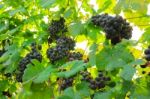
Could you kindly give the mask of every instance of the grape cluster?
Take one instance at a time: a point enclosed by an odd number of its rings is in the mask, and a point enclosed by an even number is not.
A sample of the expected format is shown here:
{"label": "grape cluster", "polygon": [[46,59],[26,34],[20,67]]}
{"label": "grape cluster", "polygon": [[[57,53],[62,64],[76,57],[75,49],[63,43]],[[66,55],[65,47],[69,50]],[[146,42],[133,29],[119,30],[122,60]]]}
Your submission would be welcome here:
{"label": "grape cluster", "polygon": [[111,78],[104,75],[102,71],[100,71],[99,70],[98,75],[94,80],[91,75],[88,71],[83,71],[85,72],[81,72],[82,78],[83,76],[82,81],[90,82],[88,83],[90,83],[89,87],[93,90],[105,88],[105,86],[111,83],[110,80],[111,82]]}
{"label": "grape cluster", "polygon": [[149,66],[150,66],[150,45],[147,49],[146,48],[144,52],[145,56],[144,58],[148,61],[144,64],[139,66],[142,68],[145,68]]}
{"label": "grape cluster", "polygon": [[78,60],[82,60],[83,55],[79,52],[73,52],[68,54],[68,59],[69,61]]}
{"label": "grape cluster", "polygon": [[17,78],[16,78],[18,82],[22,82],[22,78],[24,71],[25,70],[27,65],[30,63],[31,63],[32,58],[33,59],[36,59],[41,62],[42,61],[42,57],[41,53],[37,50],[37,46],[36,43],[32,43],[31,46],[31,52],[26,55],[19,63],[19,69],[18,67],[19,73],[17,74]]}
{"label": "grape cluster", "polygon": [[62,36],[64,37],[59,37],[61,38],[57,39],[56,44],[58,45],[62,45],[69,49],[69,50],[73,50],[75,46],[75,42],[72,38],[66,37]]}
{"label": "grape cluster", "polygon": [[67,29],[65,25],[65,20],[62,16],[59,20],[52,20],[52,21],[48,29],[50,34],[49,38],[48,39],[49,44],[50,43],[58,38],[59,38],[59,36],[63,34],[65,32],[67,32]]}
{"label": "grape cluster", "polygon": [[144,51],[145,57],[145,59],[148,61],[150,61],[150,46]]}
{"label": "grape cluster", "polygon": [[111,40],[112,45],[113,44],[116,44],[120,42],[121,42],[122,37],[123,38],[128,39],[130,39],[132,35],[132,28],[128,22],[120,16],[116,16],[114,17],[107,14],[102,14],[100,15],[92,16],[91,20],[94,25],[101,27],[104,31],[106,35],[106,38]]}
{"label": "grape cluster", "polygon": [[52,48],[49,48],[47,51],[47,56],[50,60],[53,64],[54,62],[64,58],[67,57],[68,54],[70,50],[73,50],[75,45],[75,41],[72,39],[68,37],[59,37],[61,38],[57,39],[56,44],[56,46]]}
{"label": "grape cluster", "polygon": [[65,78],[61,79],[60,90],[64,90],[65,89],[72,86],[73,84],[74,78],[72,77],[68,77],[70,78]]}
{"label": "grape cluster", "polygon": [[[75,75],[74,76],[67,78],[57,78],[57,80],[59,83],[59,89],[62,90],[63,90],[73,85],[73,83]],[[60,71],[58,72],[63,72],[67,70],[63,68],[58,70]]]}

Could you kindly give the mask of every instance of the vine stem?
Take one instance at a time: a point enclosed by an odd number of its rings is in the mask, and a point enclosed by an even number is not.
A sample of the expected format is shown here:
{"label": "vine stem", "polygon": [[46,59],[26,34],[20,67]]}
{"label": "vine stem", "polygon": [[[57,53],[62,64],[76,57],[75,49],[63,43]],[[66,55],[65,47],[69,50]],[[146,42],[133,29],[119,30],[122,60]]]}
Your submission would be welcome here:
{"label": "vine stem", "polygon": [[82,6],[84,0],[82,0],[81,4],[77,11],[77,14],[79,12]]}
{"label": "vine stem", "polygon": [[150,17],[149,15],[147,15],[143,16],[133,17],[125,18],[128,19],[134,19],[146,17]]}
{"label": "vine stem", "polygon": [[87,44],[84,50],[83,56],[84,55],[85,55],[88,48],[89,42],[87,40]]}

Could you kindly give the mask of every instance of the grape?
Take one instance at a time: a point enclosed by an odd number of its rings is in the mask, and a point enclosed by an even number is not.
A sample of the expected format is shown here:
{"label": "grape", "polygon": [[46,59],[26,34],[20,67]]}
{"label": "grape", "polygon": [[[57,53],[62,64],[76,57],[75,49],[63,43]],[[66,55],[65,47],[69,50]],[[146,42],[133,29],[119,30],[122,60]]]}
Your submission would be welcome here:
{"label": "grape", "polygon": [[144,53],[145,55],[150,54],[150,49],[149,48],[145,50]]}
{"label": "grape", "polygon": [[145,59],[148,61],[150,61],[150,54],[149,54],[145,56]]}
{"label": "grape", "polygon": [[61,32],[62,33],[67,32],[67,28],[65,26],[65,22],[64,18],[61,17],[59,20],[52,20],[51,24],[50,25],[48,31],[49,29],[50,37],[52,41],[56,39],[61,35],[63,35],[59,33]]}
{"label": "grape", "polygon": [[110,16],[107,14],[102,14],[100,15],[92,16],[91,21],[93,24],[99,27],[103,28],[104,31],[106,35],[106,39],[110,39],[112,44],[114,45],[120,42],[121,42],[122,37],[123,38],[128,39],[130,39],[132,35],[132,28],[128,22],[120,16],[116,16],[114,17]]}
{"label": "grape", "polygon": [[146,68],[147,66],[145,63],[144,65],[140,65],[141,68]]}
{"label": "grape", "polygon": [[70,78],[65,78],[61,79],[62,81],[61,85],[60,86],[60,90],[63,90],[67,88],[72,86],[73,84],[74,78],[72,77],[68,77]]}
{"label": "grape", "polygon": [[115,45],[120,42],[121,42],[121,38],[120,37],[116,37],[111,39],[111,44]]}
{"label": "grape", "polygon": [[69,50],[73,50],[75,46],[75,41],[72,39],[68,37],[59,37],[61,38],[57,39],[56,44],[58,45],[62,45],[66,46]]}
{"label": "grape", "polygon": [[82,60],[83,55],[79,52],[73,52],[68,54],[68,59],[69,61],[78,60]]}
{"label": "grape", "polygon": [[65,57],[66,57],[69,52],[69,49],[67,48],[63,45],[57,45],[57,46],[53,48],[49,48],[47,51],[47,56],[52,63],[53,63],[59,60],[64,58]]}
{"label": "grape", "polygon": [[68,55],[70,50],[73,50],[75,45],[75,41],[73,39],[66,37],[60,37],[60,38],[56,40],[56,46],[52,48],[49,48],[47,51],[47,58],[49,58],[49,60],[53,63],[59,60],[66,58]]}
{"label": "grape", "polygon": [[145,74],[146,72],[147,71],[142,71],[142,74]]}
{"label": "grape", "polygon": [[20,73],[18,73],[16,78],[18,82],[22,82],[22,78],[24,70],[25,70],[27,65],[30,63],[31,63],[32,58],[33,59],[37,59],[40,63],[42,60],[42,56],[40,52],[37,52],[39,51],[35,48],[37,47],[36,43],[32,43],[31,46],[31,52],[26,55],[19,63],[19,69],[18,67],[19,72]]}
{"label": "grape", "polygon": [[88,86],[93,90],[100,89],[104,88],[107,84],[107,83],[111,81],[111,78],[107,76],[104,75],[102,71],[100,71],[99,70],[98,75],[94,80],[91,75],[88,71],[83,71],[85,72],[81,72],[82,77],[82,81],[85,81],[91,84]]}

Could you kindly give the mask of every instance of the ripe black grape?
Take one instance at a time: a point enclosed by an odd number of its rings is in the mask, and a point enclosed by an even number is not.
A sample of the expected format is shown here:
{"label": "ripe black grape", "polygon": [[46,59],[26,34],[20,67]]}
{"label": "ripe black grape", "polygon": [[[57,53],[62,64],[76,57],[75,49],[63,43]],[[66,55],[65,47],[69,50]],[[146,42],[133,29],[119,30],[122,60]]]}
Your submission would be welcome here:
{"label": "ripe black grape", "polygon": [[150,54],[150,49],[149,48],[145,50],[144,53],[146,55]]}
{"label": "ripe black grape", "polygon": [[105,88],[105,87],[107,84],[107,83],[111,81],[111,78],[107,76],[106,77],[102,71],[100,71],[99,70],[98,75],[94,80],[91,75],[88,71],[83,71],[85,72],[81,72],[82,77],[82,81],[85,81],[89,83],[90,84],[89,87],[93,90]]}
{"label": "ripe black grape", "polygon": [[150,61],[150,54],[146,55],[145,54],[145,59],[148,61]]}
{"label": "ripe black grape", "polygon": [[145,49],[144,53],[145,55],[145,59],[148,61],[150,61],[150,48],[148,47],[149,48]]}
{"label": "ripe black grape", "polygon": [[73,52],[68,54],[68,59],[69,61],[78,60],[82,60],[83,55],[79,52]]}
{"label": "ripe black grape", "polygon": [[59,60],[65,58],[69,52],[69,49],[67,48],[63,45],[57,45],[57,46],[53,48],[49,48],[47,51],[47,56],[52,63],[54,63],[54,62]]}
{"label": "ripe black grape", "polygon": [[59,20],[52,20],[52,21],[50,25],[48,30],[49,30],[51,40],[54,40],[57,39],[60,35],[61,37],[62,33],[67,32],[67,29],[65,25],[65,20],[62,16]]}
{"label": "ripe black grape", "polygon": [[60,90],[63,90],[67,88],[72,86],[73,84],[74,78],[72,77],[68,77],[70,78],[64,78],[60,79],[62,83],[60,85]]}
{"label": "ripe black grape", "polygon": [[122,37],[123,38],[128,39],[130,39],[132,35],[132,28],[128,22],[120,16],[116,16],[114,17],[110,16],[107,14],[100,14],[102,15],[97,15],[92,17],[91,20],[93,24],[102,28],[103,28],[104,31],[106,35],[106,38],[111,40],[111,43],[114,45],[120,42],[121,42]]}
{"label": "ripe black grape", "polygon": [[31,63],[32,58],[33,59],[37,59],[40,63],[42,61],[42,57],[41,53],[37,50],[37,46],[36,43],[32,43],[31,46],[31,52],[26,55],[19,63],[19,69],[18,67],[19,72],[20,73],[18,73],[16,78],[18,82],[22,82],[22,78],[24,70],[25,70],[27,65],[30,63]]}
{"label": "ripe black grape", "polygon": [[53,63],[59,60],[63,59],[67,57],[71,49],[72,50],[73,50],[75,46],[75,41],[72,39],[68,37],[60,37],[60,38],[56,40],[56,46],[48,49],[47,52],[47,56],[52,63]]}
{"label": "ripe black grape", "polygon": [[63,36],[61,37],[58,39],[57,38],[56,44],[58,45],[62,45],[66,46],[66,48],[70,49],[68,50],[73,50],[75,46],[75,41],[71,38]]}
{"label": "ripe black grape", "polygon": [[145,63],[144,65],[140,65],[141,68],[146,68],[147,66]]}

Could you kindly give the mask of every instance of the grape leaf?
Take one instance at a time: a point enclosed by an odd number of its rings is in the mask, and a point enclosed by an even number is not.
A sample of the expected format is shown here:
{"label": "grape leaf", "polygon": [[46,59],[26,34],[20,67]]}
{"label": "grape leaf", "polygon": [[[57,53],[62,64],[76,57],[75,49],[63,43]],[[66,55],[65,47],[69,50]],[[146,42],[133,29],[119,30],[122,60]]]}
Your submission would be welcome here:
{"label": "grape leaf", "polygon": [[48,8],[52,7],[52,5],[58,0],[39,0],[39,4],[44,8]]}
{"label": "grape leaf", "polygon": [[131,81],[134,74],[136,70],[135,69],[135,68],[129,65],[127,65],[123,67],[123,72],[122,70],[121,76],[124,80]]}
{"label": "grape leaf", "polygon": [[89,60],[90,65],[92,66],[96,65],[96,54],[97,44],[93,43],[90,47]]}
{"label": "grape leaf", "polygon": [[57,73],[57,74],[59,77],[63,77],[67,78],[76,74],[80,71],[85,69],[87,66],[87,64],[82,61],[71,61],[73,62],[69,62],[63,65],[62,67],[66,66],[70,66],[71,67],[70,71],[66,71]]}
{"label": "grape leaf", "polygon": [[112,96],[111,91],[107,91],[109,92],[101,92],[97,93],[94,95],[94,99],[112,99],[112,98],[111,94]]}
{"label": "grape leaf", "polygon": [[35,63],[35,66],[34,66],[30,64],[28,66],[24,73],[23,78],[24,83],[26,83],[30,81],[31,80],[35,83],[41,83],[47,80],[48,80],[50,74],[53,70],[51,66],[47,66],[45,69],[42,65],[43,64],[40,64],[37,60]]}
{"label": "grape leaf", "polygon": [[76,85],[76,89],[78,93],[79,93],[82,98],[90,96],[90,92],[89,85],[87,83],[83,82],[81,82],[81,83]]}
{"label": "grape leaf", "polygon": [[80,34],[84,31],[84,25],[79,21],[77,22],[76,22],[70,25],[69,28],[68,28],[72,36],[74,36],[74,37]]}

